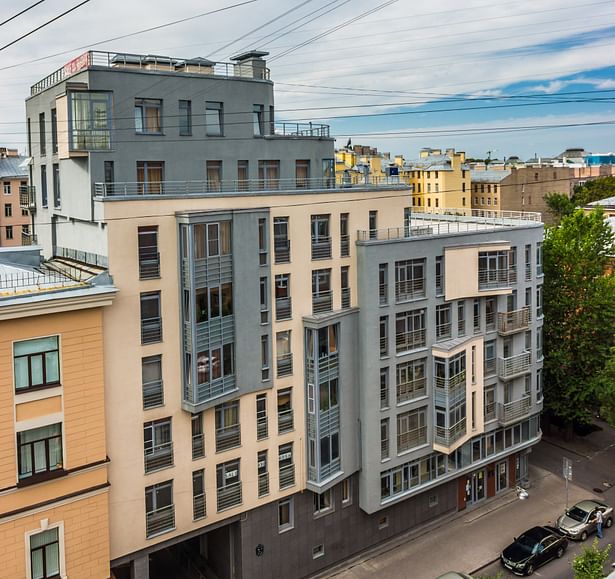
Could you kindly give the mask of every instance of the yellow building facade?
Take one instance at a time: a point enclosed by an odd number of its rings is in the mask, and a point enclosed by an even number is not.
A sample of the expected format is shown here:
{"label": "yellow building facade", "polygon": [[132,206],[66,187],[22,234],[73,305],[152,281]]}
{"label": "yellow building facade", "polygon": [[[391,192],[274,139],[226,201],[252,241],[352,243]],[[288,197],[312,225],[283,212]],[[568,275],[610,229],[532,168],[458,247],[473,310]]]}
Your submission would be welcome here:
{"label": "yellow building facade", "polygon": [[15,579],[44,579],[48,577],[105,579],[110,576],[109,560],[108,486],[104,406],[102,308],[110,304],[114,289],[74,283],[60,276],[42,276],[27,268],[2,268],[0,272],[3,290],[0,294],[0,466],[0,576]]}

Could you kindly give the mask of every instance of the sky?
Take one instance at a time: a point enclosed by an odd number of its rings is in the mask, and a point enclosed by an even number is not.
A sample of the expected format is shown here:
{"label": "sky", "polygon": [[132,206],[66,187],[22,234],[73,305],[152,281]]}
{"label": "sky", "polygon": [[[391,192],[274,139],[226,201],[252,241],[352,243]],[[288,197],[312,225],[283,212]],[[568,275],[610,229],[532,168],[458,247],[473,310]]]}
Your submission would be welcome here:
{"label": "sky", "polygon": [[423,0],[109,0],[91,0],[12,45],[5,46],[85,0],[0,0],[0,22],[37,3],[32,9],[0,26],[0,146],[16,147],[26,153],[25,104],[31,85],[87,50],[162,55],[184,58],[200,56],[221,62],[249,49],[264,50],[274,83],[277,119],[328,124],[339,148],[349,141],[410,159],[417,157],[421,147],[456,148],[475,158],[554,156],[568,148],[581,147],[594,152],[615,152],[615,2],[611,0],[552,0],[503,2],[476,0],[427,2]]}

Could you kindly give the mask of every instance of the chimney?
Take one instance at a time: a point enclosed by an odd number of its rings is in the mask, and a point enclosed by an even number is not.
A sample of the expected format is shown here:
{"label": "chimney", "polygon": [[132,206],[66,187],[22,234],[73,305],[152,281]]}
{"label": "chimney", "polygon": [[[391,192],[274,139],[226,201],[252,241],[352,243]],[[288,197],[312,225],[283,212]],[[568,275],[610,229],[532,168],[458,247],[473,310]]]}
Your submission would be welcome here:
{"label": "chimney", "polygon": [[234,67],[234,76],[251,78],[265,80],[269,80],[269,71],[266,67],[266,63],[263,57],[270,54],[267,52],[253,50],[236,56],[230,59],[235,62]]}

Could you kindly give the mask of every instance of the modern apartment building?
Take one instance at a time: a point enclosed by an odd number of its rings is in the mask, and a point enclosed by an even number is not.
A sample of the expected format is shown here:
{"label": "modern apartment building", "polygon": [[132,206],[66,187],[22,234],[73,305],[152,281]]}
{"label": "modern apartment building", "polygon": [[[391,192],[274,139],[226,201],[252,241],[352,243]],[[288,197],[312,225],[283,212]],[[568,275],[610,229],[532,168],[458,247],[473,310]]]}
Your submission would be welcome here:
{"label": "modern apartment building", "polygon": [[[109,502],[111,572],[118,578],[194,577],[211,569],[221,578],[304,577],[395,534],[483,500],[525,476],[527,449],[540,438],[537,416],[541,408],[541,224],[534,213],[503,217],[446,216],[425,210],[413,213],[411,188],[406,185],[335,184],[333,142],[325,125],[278,123],[274,117],[273,87],[262,51],[240,55],[230,64],[162,57],[89,52],[35,85],[26,107],[31,130],[33,183],[36,187],[36,233],[47,254],[107,269],[120,293],[104,314],[105,394],[110,489]],[[53,123],[48,130],[47,118],[56,119],[57,153],[53,153]]]}
{"label": "modern apartment building", "polygon": [[0,247],[8,247],[24,245],[29,245],[31,240],[29,202],[27,202],[29,190],[28,183],[28,172],[26,166],[27,158],[19,155],[17,150],[0,147],[0,182],[2,186],[2,201],[0,209]]}
{"label": "modern apartment building", "polygon": [[0,253],[0,415],[2,426],[0,433],[0,556],[2,577],[36,579],[55,577],[109,577],[108,498],[109,489],[105,433],[102,321],[104,309],[111,304],[115,293],[106,276],[79,283],[59,273],[40,268],[40,250],[36,248],[2,248]]}
{"label": "modern apartment building", "polygon": [[403,157],[395,157],[396,162],[400,164],[400,175],[403,182],[411,185],[413,190],[412,199],[412,207],[439,208],[470,208],[470,171],[465,162],[465,153],[461,151],[457,152],[453,149],[446,149],[444,152],[440,149],[423,148],[420,153],[420,158],[415,160],[403,160]]}

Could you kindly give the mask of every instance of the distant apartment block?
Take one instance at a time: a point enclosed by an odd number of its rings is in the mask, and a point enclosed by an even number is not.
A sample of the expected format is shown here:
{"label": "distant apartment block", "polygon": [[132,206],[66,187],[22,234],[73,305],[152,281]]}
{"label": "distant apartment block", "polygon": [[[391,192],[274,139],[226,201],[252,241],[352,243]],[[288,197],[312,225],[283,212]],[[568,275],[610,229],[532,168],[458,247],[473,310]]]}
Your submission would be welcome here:
{"label": "distant apartment block", "polygon": [[27,158],[19,155],[17,150],[0,147],[0,183],[2,187],[0,213],[0,247],[11,247],[30,244],[32,237],[30,211],[33,207],[32,196],[32,191],[28,184]]}
{"label": "distant apartment block", "polygon": [[[542,224],[535,213],[475,215],[467,202],[463,215],[442,215],[441,206],[414,205],[410,185],[363,178],[360,182],[336,182],[334,144],[326,125],[279,122],[275,117],[273,86],[263,52],[252,51],[225,63],[151,56],[89,52],[33,86],[25,109],[30,120],[37,234],[46,256],[82,269],[106,268],[119,292],[103,317],[111,569],[116,579],[146,579],[154,569],[159,573],[215,572],[220,578],[307,576],[398,533],[466,508],[510,487],[527,476],[527,452],[540,438],[538,419],[542,406]],[[36,120],[54,111],[59,124],[57,154]],[[49,170],[55,176],[48,196],[42,196],[41,179]],[[461,156],[450,167],[467,186]]]}

